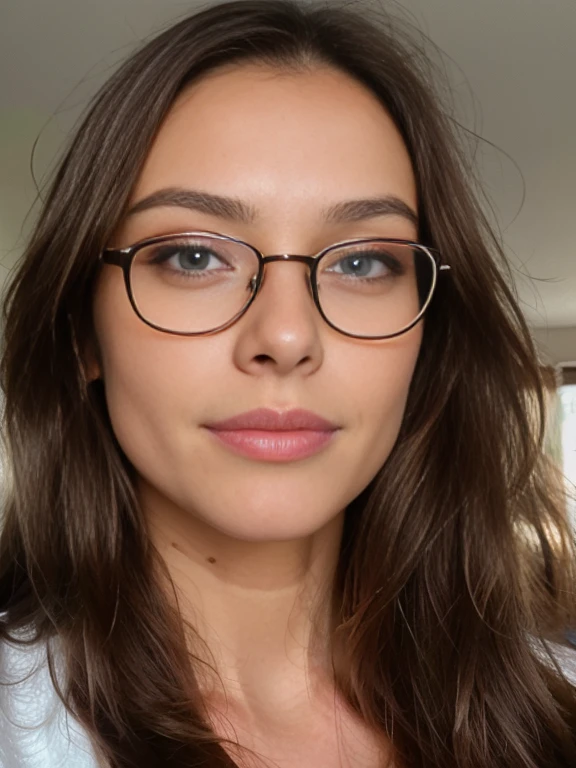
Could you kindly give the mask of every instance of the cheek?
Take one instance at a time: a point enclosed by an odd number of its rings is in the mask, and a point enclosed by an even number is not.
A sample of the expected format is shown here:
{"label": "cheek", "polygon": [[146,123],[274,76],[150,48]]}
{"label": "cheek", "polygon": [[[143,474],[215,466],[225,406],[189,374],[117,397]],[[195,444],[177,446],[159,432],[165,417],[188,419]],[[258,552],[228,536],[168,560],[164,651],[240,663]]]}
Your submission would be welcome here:
{"label": "cheek", "polygon": [[365,441],[364,449],[367,462],[375,474],[385,461],[398,437],[406,405],[410,385],[420,349],[423,329],[420,325],[402,336],[383,342],[381,347],[363,350],[354,366],[348,365],[342,368],[348,372],[346,386],[347,391],[354,392],[354,418]]}
{"label": "cheek", "polygon": [[120,270],[107,272],[103,275],[95,295],[94,306],[94,322],[102,367],[101,374],[105,385],[107,407],[114,432],[121,446],[131,460],[134,450],[138,453],[152,443],[152,432],[157,433],[160,425],[166,422],[167,411],[177,402],[174,395],[178,382],[187,381],[191,392],[195,386],[190,380],[190,370],[185,370],[182,357],[174,347],[175,343],[171,337],[147,326],[136,316],[127,297]]}

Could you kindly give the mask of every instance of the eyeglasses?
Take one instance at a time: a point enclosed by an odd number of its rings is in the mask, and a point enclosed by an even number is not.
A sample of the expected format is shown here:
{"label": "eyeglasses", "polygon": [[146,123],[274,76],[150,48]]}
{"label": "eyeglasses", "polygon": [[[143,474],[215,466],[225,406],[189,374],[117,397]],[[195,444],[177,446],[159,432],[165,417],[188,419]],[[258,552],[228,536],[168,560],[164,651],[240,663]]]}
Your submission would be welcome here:
{"label": "eyeglasses", "polygon": [[397,336],[409,330],[422,318],[432,298],[440,270],[450,270],[436,250],[410,241],[384,238],[356,239],[336,243],[311,256],[285,254],[265,256],[253,246],[234,237],[203,231],[153,237],[123,249],[105,249],[100,256],[101,262],[122,267],[128,296],[135,313],[147,325],[167,333],[192,336],[213,333],[229,327],[243,315],[254,301],[263,283],[265,265],[277,261],[297,261],[309,266],[309,290],[322,317],[331,327],[347,336],[366,339],[383,339]]}

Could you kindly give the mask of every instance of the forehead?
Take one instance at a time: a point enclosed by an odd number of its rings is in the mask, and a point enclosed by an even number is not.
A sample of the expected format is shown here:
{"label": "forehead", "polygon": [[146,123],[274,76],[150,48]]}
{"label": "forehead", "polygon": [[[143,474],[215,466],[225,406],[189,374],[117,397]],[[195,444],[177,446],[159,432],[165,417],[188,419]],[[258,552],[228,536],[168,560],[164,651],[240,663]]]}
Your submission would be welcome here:
{"label": "forehead", "polygon": [[389,115],[373,93],[346,74],[327,68],[301,73],[278,72],[259,65],[247,65],[215,71],[188,87],[174,103],[152,146],[133,194],[133,201],[164,187],[200,187],[211,192],[235,196],[247,200],[266,218],[298,215],[309,216],[318,208],[345,197],[394,194],[416,209],[416,185],[409,156],[400,134]]}

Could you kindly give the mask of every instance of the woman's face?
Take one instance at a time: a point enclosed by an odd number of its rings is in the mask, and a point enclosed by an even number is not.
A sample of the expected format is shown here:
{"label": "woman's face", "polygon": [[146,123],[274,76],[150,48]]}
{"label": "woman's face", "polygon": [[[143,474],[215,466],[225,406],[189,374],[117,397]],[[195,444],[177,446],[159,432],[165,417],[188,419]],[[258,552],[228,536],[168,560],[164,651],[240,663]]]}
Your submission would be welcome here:
{"label": "woman's face", "polygon": [[[233,538],[256,541],[296,539],[316,532],[336,517],[369,483],[386,460],[397,438],[421,341],[421,324],[397,338],[378,341],[359,340],[339,334],[323,321],[307,288],[308,266],[297,262],[273,262],[266,266],[265,281],[254,303],[237,323],[213,335],[190,337],[165,334],[144,324],[131,309],[119,267],[105,265],[96,289],[94,315],[102,368],[92,363],[92,375],[102,375],[112,425],[121,447],[138,472],[140,496],[145,506],[161,505]],[[390,118],[372,94],[346,75],[327,69],[301,74],[283,74],[253,65],[216,72],[190,87],[175,103],[154,142],[132,196],[132,205],[165,188],[192,190],[239,199],[255,213],[251,221],[177,205],[158,205],[127,216],[109,246],[122,248],[146,238],[178,232],[205,230],[238,237],[267,254],[313,254],[335,242],[356,237],[417,238],[417,226],[408,216],[383,214],[341,223],[325,220],[324,209],[344,201],[394,195],[416,212],[416,185],[406,147]],[[276,410],[307,409],[338,427],[316,451],[303,457],[238,451],[205,426],[259,408]]]}

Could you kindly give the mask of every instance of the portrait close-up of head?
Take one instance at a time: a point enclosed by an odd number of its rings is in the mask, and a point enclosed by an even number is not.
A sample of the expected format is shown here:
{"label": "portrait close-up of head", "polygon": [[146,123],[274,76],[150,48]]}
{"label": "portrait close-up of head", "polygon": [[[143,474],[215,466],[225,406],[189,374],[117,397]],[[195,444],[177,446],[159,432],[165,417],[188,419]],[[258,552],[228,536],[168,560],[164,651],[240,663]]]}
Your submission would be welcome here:
{"label": "portrait close-up of head", "polygon": [[[540,9],[503,2],[239,0],[211,3],[34,3],[0,9],[0,26],[10,33],[0,85],[0,173],[2,481],[0,524],[0,768],[576,768],[576,263],[569,210],[575,205],[576,110],[563,86],[576,69],[576,6],[558,1]],[[57,104],[80,83],[88,95],[73,91],[69,112]],[[522,59],[534,61],[535,82]]]}

